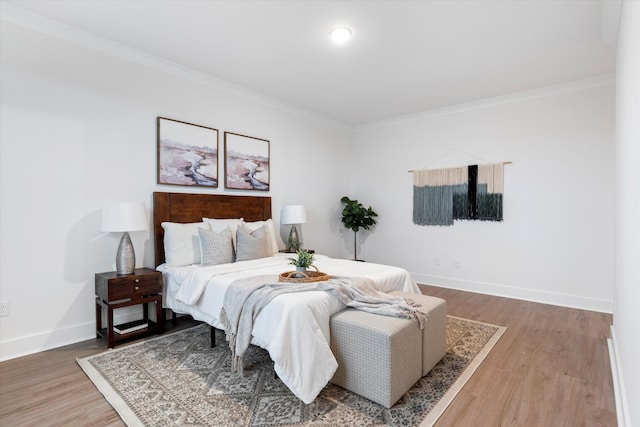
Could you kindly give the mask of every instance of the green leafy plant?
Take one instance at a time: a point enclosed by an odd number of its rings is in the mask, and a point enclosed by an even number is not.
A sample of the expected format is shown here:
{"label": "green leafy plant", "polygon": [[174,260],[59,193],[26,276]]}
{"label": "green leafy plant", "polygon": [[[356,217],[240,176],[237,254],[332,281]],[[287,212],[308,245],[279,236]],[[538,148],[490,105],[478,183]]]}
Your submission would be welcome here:
{"label": "green leafy plant", "polygon": [[357,233],[361,228],[367,230],[377,223],[375,219],[378,215],[370,206],[366,208],[357,200],[352,200],[345,196],[341,198],[341,202],[345,204],[342,213],[341,221],[345,227],[354,231],[354,260],[357,260]]}
{"label": "green leafy plant", "polygon": [[292,252],[294,251],[298,251],[301,245],[300,241],[296,238],[289,237],[287,241],[287,250]]}
{"label": "green leafy plant", "polygon": [[297,267],[302,267],[306,268],[312,265],[315,259],[314,254],[310,253],[304,249],[299,249],[297,252],[297,258],[289,258],[290,262],[288,263]]}

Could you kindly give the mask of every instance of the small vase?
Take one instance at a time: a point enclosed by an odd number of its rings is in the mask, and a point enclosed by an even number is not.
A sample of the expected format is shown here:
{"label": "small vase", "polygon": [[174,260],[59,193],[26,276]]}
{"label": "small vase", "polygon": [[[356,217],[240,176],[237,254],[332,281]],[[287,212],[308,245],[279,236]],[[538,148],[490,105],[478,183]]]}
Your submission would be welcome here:
{"label": "small vase", "polygon": [[307,268],[302,266],[297,266],[296,269],[296,271],[301,272],[306,272],[307,270]]}

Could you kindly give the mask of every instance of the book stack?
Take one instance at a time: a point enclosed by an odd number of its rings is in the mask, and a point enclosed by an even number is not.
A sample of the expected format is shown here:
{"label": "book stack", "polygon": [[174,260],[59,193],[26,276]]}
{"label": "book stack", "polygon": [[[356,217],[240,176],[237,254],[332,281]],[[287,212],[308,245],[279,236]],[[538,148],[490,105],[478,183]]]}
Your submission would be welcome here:
{"label": "book stack", "polygon": [[129,322],[122,324],[114,326],[113,330],[119,334],[125,334],[147,328],[149,326],[148,321],[144,320],[137,320],[135,321]]}

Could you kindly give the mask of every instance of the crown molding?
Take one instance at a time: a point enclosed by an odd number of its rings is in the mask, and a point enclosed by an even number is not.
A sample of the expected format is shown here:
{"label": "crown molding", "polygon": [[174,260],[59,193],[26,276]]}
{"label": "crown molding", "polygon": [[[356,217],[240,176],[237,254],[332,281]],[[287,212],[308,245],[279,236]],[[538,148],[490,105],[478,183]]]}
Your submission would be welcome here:
{"label": "crown molding", "polygon": [[523,91],[501,96],[483,99],[482,100],[429,110],[419,113],[406,115],[364,124],[353,128],[354,132],[370,130],[410,123],[441,116],[456,114],[464,112],[500,106],[508,104],[567,93],[581,91],[599,87],[610,86],[615,85],[615,74],[606,74],[599,76]]}
{"label": "crown molding", "polygon": [[214,76],[179,64],[77,28],[26,10],[6,1],[0,1],[0,20],[13,23],[50,36],[60,39],[134,63],[190,81],[282,111],[346,130],[352,130],[351,126],[343,122],[314,112],[281,100],[227,81]]}
{"label": "crown molding", "polygon": [[365,131],[415,122],[431,118],[498,106],[545,97],[615,84],[615,74],[608,74],[554,85],[455,105],[358,125],[352,125],[317,113],[309,110],[196,70],[88,32],[31,12],[3,0],[0,4],[0,20],[11,22],[54,37],[134,63],[218,90],[259,104],[355,133],[361,131]]}

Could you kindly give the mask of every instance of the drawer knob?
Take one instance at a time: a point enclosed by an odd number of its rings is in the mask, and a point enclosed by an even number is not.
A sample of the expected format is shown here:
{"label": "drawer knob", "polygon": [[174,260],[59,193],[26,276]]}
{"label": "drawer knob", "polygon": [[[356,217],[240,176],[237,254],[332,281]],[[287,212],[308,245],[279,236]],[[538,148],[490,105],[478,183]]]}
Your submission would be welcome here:
{"label": "drawer knob", "polygon": [[134,288],[136,291],[140,289],[138,288],[140,287],[136,286]]}
{"label": "drawer knob", "polygon": [[140,280],[139,279],[135,279],[135,282],[138,283],[139,283]]}

